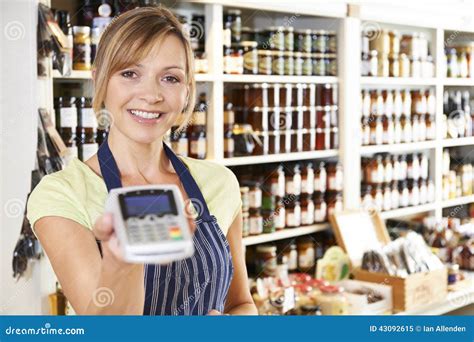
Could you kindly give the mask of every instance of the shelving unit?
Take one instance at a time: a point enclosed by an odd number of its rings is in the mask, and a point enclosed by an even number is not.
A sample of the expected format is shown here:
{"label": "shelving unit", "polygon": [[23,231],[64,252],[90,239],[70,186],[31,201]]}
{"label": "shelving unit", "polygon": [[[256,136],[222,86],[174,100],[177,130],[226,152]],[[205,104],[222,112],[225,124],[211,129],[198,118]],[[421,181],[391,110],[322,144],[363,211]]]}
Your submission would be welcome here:
{"label": "shelving unit", "polygon": [[251,236],[243,238],[243,242],[244,246],[249,246],[264,243],[280,240],[298,237],[326,230],[330,228],[329,223],[319,224],[295,228],[289,228],[269,234],[263,234],[255,236]]}
{"label": "shelving unit", "polygon": [[[439,27],[441,20],[433,18],[421,21],[415,17],[408,17],[401,11],[397,16],[371,4],[357,6],[330,2],[322,3],[317,6],[303,2],[297,2],[291,6],[277,2],[270,3],[244,2],[239,3],[226,0],[193,0],[180,2],[198,8],[206,15],[206,52],[210,69],[208,74],[195,74],[196,81],[207,85],[210,92],[210,105],[208,111],[208,159],[227,166],[232,166],[330,158],[339,158],[344,168],[344,208],[348,210],[360,209],[360,189],[361,157],[377,153],[399,153],[421,151],[428,151],[430,155],[430,173],[435,183],[436,193],[436,201],[432,203],[382,212],[380,216],[384,219],[415,215],[431,212],[439,219],[442,215],[442,208],[474,203],[474,196],[468,196],[443,202],[441,195],[442,185],[441,165],[443,148],[448,147],[474,145],[474,137],[445,140],[441,138],[440,122],[443,114],[442,97],[445,86],[474,86],[474,79],[452,79],[441,76],[445,29],[458,29],[455,19],[444,27]],[[227,158],[223,158],[223,101],[224,89],[228,83],[263,83],[330,83],[338,86],[339,99],[338,103],[340,143],[338,150],[303,152],[272,155]],[[229,75],[223,73],[222,38],[224,7],[252,10],[266,18],[266,11],[270,11],[273,15],[265,19],[273,25],[280,24],[283,17],[297,14],[296,23],[301,19],[305,26],[309,21],[299,17],[300,12],[310,19],[316,17],[324,19],[338,32],[337,77],[301,76]],[[437,109],[436,117],[437,127],[437,138],[433,141],[377,146],[360,146],[358,136],[354,128],[360,128],[360,91],[362,87],[432,87],[436,89]],[[360,34],[363,21],[375,21],[391,25],[424,26],[422,30],[431,30],[433,38],[431,44],[436,66],[436,77],[427,79],[380,77],[360,77]],[[328,229],[328,223],[284,230],[271,234],[247,237],[242,240],[245,247],[319,232]],[[91,81],[91,72],[73,71],[70,76],[63,77],[56,71],[52,71],[50,77],[41,81],[42,93],[48,100],[43,105],[52,111],[53,105],[52,83],[59,81]],[[43,281],[42,294],[54,292],[54,282],[50,282],[49,275]],[[51,0],[39,0],[49,5]]]}

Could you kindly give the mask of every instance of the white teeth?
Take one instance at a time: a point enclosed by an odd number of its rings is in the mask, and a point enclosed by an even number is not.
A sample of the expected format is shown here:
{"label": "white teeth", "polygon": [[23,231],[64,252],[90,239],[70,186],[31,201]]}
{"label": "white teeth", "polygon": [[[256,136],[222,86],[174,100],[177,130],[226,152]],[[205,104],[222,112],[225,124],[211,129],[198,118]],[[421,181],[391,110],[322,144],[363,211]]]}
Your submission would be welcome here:
{"label": "white teeth", "polygon": [[137,116],[148,119],[158,119],[161,115],[160,113],[152,112],[147,112],[135,110],[130,110],[131,113]]}

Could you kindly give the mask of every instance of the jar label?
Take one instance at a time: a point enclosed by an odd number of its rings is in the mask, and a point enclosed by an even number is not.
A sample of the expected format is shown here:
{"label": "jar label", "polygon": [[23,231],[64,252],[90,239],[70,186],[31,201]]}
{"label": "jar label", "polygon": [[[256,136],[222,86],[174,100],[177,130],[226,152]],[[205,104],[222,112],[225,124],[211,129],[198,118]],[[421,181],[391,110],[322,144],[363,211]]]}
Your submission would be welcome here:
{"label": "jar label", "polygon": [[263,218],[260,216],[256,217],[251,217],[249,218],[250,228],[250,234],[255,235],[261,234],[263,231]]}
{"label": "jar label", "polygon": [[258,73],[258,56],[257,51],[256,49],[252,49],[244,54],[243,59],[244,57],[244,70],[248,71],[249,73],[256,74]]}
{"label": "jar label", "polygon": [[262,193],[260,189],[252,191],[249,192],[249,204],[251,208],[260,208],[262,204]]}
{"label": "jar label", "polygon": [[92,108],[82,108],[81,111],[82,116],[81,118],[82,123],[82,127],[89,128],[97,128],[97,122],[95,114]]}
{"label": "jar label", "polygon": [[60,109],[60,127],[65,128],[71,128],[75,129],[77,126],[77,112],[75,107],[68,107],[64,108],[64,107]]}
{"label": "jar label", "polygon": [[260,74],[271,75],[272,71],[272,61],[271,56],[260,56],[258,62],[258,73]]}
{"label": "jar label", "polygon": [[206,140],[204,139],[197,139],[199,140],[195,140],[191,141],[190,148],[191,154],[196,155],[202,155],[206,153]]}
{"label": "jar label", "polygon": [[299,267],[302,268],[310,268],[314,266],[315,262],[315,253],[314,248],[310,247],[309,248],[305,248],[307,249],[303,251],[300,250],[298,257]]}
{"label": "jar label", "polygon": [[171,143],[173,151],[178,154],[183,156],[187,156],[188,154],[188,140],[186,139],[180,139],[177,141],[175,141]]}
{"label": "jar label", "polygon": [[315,210],[314,221],[318,223],[324,222],[326,221],[327,213],[327,206],[325,202],[324,202],[319,205],[319,209],[317,206]]}

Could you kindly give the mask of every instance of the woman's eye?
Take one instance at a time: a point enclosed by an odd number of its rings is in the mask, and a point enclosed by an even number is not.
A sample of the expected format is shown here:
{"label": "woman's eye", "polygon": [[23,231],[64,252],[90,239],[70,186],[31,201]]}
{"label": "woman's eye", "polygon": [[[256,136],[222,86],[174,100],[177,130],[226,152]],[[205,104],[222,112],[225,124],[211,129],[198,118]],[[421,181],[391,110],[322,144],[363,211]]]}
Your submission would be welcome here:
{"label": "woman's eye", "polygon": [[125,71],[121,73],[122,76],[126,78],[133,78],[137,76],[135,72],[131,71]]}
{"label": "woman's eye", "polygon": [[164,77],[164,80],[167,82],[174,83],[178,83],[179,81],[180,80],[176,77],[172,76],[168,76]]}

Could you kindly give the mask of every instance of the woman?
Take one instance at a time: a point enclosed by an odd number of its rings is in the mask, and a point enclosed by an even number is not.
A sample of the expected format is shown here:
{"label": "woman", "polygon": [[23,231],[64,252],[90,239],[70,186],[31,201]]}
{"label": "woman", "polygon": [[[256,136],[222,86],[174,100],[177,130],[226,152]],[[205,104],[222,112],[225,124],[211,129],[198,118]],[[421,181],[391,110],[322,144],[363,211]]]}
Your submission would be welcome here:
{"label": "woman", "polygon": [[[163,142],[164,135],[184,112],[188,119],[193,110],[195,87],[192,53],[189,42],[183,34],[181,25],[170,11],[162,8],[140,8],[125,13],[117,18],[108,26],[101,39],[93,70],[95,93],[93,106],[96,113],[105,110],[111,113],[112,121],[108,138],[101,146],[98,153],[84,163],[74,158],[64,170],[45,177],[31,194],[28,205],[28,217],[75,312],[79,314],[182,315],[227,314],[256,314],[257,310],[249,292],[241,238],[241,207],[239,185],[231,171],[214,163],[176,156]],[[165,265],[130,264],[123,261],[112,223],[112,216],[102,214],[107,191],[115,187],[142,185],[148,184],[177,184],[180,188],[184,199],[192,202],[198,215],[197,220],[190,219],[195,251],[193,257]]]}

